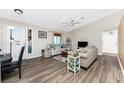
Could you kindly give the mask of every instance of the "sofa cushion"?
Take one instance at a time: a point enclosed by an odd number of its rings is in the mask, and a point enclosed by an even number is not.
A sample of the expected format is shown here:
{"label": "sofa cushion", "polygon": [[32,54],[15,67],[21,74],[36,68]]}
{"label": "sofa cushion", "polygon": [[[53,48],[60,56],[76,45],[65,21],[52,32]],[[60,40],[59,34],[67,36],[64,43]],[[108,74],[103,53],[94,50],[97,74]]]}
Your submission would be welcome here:
{"label": "sofa cushion", "polygon": [[83,48],[82,48],[80,52],[83,53],[87,53],[89,51],[87,49]]}
{"label": "sofa cushion", "polygon": [[88,57],[88,53],[79,53],[80,57],[87,58]]}
{"label": "sofa cushion", "polygon": [[88,49],[84,48],[80,48],[75,51],[86,53]]}

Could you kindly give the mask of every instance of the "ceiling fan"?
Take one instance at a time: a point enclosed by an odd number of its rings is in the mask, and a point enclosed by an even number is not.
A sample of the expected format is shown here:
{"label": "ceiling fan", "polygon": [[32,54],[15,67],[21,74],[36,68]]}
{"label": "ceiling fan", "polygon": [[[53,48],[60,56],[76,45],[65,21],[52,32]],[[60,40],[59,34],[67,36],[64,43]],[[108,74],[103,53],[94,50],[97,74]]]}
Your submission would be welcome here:
{"label": "ceiling fan", "polygon": [[71,21],[62,23],[63,24],[66,26],[74,26],[81,23],[81,20],[85,18],[83,17],[81,17],[79,21],[76,21],[70,18],[68,19]]}

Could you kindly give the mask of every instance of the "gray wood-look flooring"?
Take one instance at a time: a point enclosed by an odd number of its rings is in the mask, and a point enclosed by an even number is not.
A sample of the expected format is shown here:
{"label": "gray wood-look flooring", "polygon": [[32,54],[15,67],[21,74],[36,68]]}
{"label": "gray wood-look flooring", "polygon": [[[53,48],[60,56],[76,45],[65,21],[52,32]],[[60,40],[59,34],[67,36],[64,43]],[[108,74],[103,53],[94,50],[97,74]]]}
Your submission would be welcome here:
{"label": "gray wood-look flooring", "polygon": [[16,73],[16,71],[10,74],[5,75],[6,79],[1,82],[6,83],[18,83],[16,82],[25,83],[115,83],[124,82],[124,81],[119,64],[117,58],[112,56],[107,56],[103,55],[105,56],[98,56],[97,60],[96,60],[88,70],[83,70],[85,69],[81,68],[80,72],[79,72],[75,75],[71,72],[66,70],[66,63],[64,63],[60,61],[56,60],[52,58],[45,59],[39,58],[31,59],[23,62],[22,69],[22,79],[19,79],[18,76],[18,70]]}

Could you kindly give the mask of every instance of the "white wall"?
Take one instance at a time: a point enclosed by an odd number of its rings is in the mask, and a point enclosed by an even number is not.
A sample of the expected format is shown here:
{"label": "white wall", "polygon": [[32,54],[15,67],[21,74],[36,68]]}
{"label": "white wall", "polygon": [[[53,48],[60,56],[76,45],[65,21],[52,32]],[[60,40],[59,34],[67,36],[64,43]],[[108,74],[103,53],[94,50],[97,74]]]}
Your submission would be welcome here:
{"label": "white wall", "polygon": [[3,28],[4,30],[4,26],[0,23],[0,49],[2,49],[2,51],[0,53],[3,53],[4,45],[4,36],[3,32],[4,34]]}
{"label": "white wall", "polygon": [[102,31],[115,28],[118,28],[119,23],[121,18],[123,14],[123,11],[119,11],[121,12],[118,12],[109,16],[103,18],[91,23],[84,26],[73,31],[66,33],[68,35],[65,35],[65,38],[70,37],[72,40],[72,48],[75,49],[77,48],[77,42],[81,40],[81,41],[85,40],[88,41],[89,45],[95,45],[97,47],[100,54],[102,53]]}
{"label": "white wall", "polygon": [[[6,48],[5,45],[5,40],[4,42],[5,39],[4,34],[5,30],[5,26],[7,26],[8,25],[22,28],[26,30],[27,29],[32,29],[33,33],[33,54],[27,57],[36,57],[41,55],[41,49],[42,49],[46,48],[47,44],[49,44],[53,43],[53,33],[49,31],[57,32],[56,31],[58,30],[46,28],[32,25],[19,22],[8,20],[0,18],[0,48],[4,51],[2,51],[3,53]],[[38,38],[38,31],[47,31],[47,39]]]}

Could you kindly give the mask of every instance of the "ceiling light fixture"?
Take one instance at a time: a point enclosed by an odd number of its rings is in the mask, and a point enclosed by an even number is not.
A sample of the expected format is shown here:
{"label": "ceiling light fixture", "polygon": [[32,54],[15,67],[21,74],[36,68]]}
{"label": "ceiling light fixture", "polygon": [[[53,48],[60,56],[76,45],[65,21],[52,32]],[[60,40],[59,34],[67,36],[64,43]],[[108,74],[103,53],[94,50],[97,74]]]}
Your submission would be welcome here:
{"label": "ceiling light fixture", "polygon": [[66,26],[72,27],[73,26],[80,24],[84,18],[84,17],[79,18],[81,19],[75,20],[71,18],[67,19],[70,21],[62,23],[63,24]]}
{"label": "ceiling light fixture", "polygon": [[19,15],[23,14],[23,11],[19,9],[14,9],[14,12],[18,14]]}

